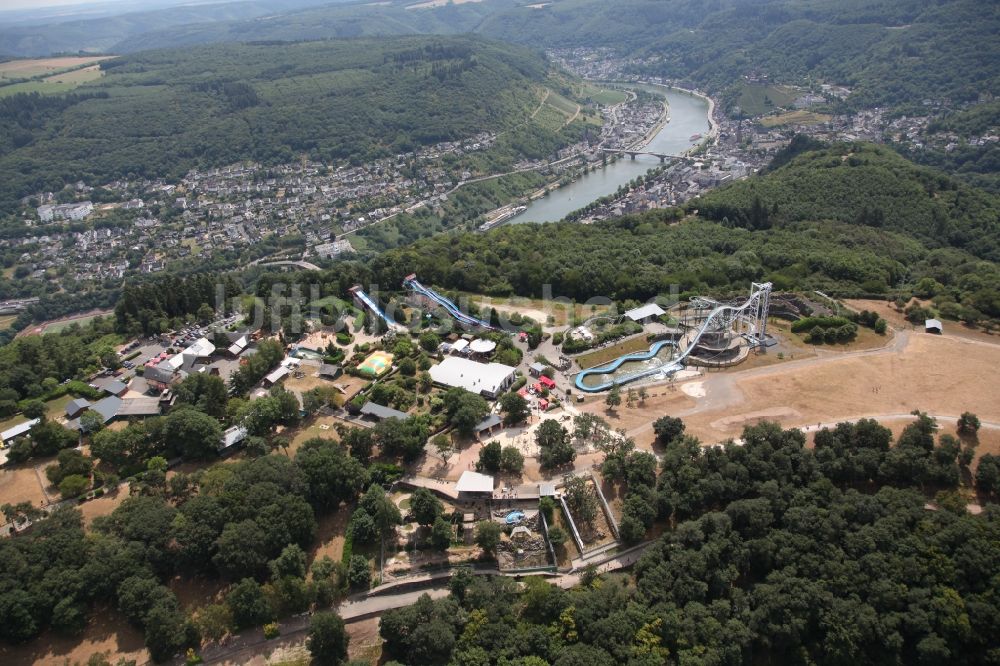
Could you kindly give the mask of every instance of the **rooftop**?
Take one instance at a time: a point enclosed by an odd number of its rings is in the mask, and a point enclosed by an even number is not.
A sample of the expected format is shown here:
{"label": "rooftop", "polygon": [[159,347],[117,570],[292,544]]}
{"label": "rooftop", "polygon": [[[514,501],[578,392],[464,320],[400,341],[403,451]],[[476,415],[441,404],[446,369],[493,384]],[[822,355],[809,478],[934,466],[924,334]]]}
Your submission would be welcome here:
{"label": "rooftop", "polygon": [[490,429],[502,423],[501,417],[497,414],[490,414],[474,427],[476,432],[480,432],[484,430]]}
{"label": "rooftop", "polygon": [[265,381],[272,384],[276,383],[291,373],[288,366],[282,365],[264,377]]}
{"label": "rooftop", "polygon": [[247,437],[248,433],[247,429],[242,426],[232,426],[225,431],[220,441],[220,449],[226,449],[242,441]]}
{"label": "rooftop", "polygon": [[461,476],[456,485],[456,491],[460,493],[466,492],[481,493],[492,493],[494,486],[494,480],[492,476],[482,474],[477,472],[469,471],[464,471]]}
{"label": "rooftop", "polygon": [[408,418],[407,414],[391,408],[368,401],[361,407],[361,414],[367,416],[371,416],[379,420],[394,418],[404,420]]}
{"label": "rooftop", "polygon": [[0,441],[6,442],[14,438],[18,437],[27,433],[36,425],[40,422],[39,417],[16,425],[4,431],[0,432]]}
{"label": "rooftop", "polygon": [[664,310],[654,303],[650,303],[625,312],[625,316],[633,321],[640,321],[649,317],[658,316],[665,314]]}
{"label": "rooftop", "polygon": [[494,395],[498,393],[515,371],[513,367],[497,363],[480,363],[460,357],[448,356],[440,363],[430,368],[429,372],[434,382],[451,387],[460,387],[477,394],[484,391]]}

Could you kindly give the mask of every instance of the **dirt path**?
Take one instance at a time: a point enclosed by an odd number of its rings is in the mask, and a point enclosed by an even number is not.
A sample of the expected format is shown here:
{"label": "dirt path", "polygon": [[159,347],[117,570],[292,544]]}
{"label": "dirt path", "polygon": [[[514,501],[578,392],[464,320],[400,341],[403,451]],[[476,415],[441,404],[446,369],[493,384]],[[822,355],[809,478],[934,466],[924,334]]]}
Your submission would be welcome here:
{"label": "dirt path", "polygon": [[535,111],[530,114],[530,119],[534,119],[538,113],[544,106],[551,92],[547,87],[545,93],[541,101]]}

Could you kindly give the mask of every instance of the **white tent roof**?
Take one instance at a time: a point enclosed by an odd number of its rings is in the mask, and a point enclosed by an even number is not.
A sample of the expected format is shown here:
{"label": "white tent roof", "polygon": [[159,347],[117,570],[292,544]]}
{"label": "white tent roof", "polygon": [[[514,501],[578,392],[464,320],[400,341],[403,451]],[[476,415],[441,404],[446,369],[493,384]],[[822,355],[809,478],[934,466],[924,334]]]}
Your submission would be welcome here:
{"label": "white tent roof", "polygon": [[660,316],[666,313],[664,310],[654,303],[650,303],[634,309],[625,312],[626,317],[634,321],[639,321],[652,316]]}
{"label": "white tent roof", "polygon": [[490,340],[484,339],[476,339],[470,343],[469,347],[473,353],[483,354],[491,352],[497,347],[496,343]]}
{"label": "white tent roof", "polygon": [[201,337],[186,349],[183,353],[186,355],[197,357],[207,357],[214,353],[216,348],[214,344],[205,337]]}
{"label": "white tent roof", "polygon": [[464,471],[456,485],[457,492],[492,493],[494,486],[494,480],[492,476],[482,474],[477,472],[469,471]]}
{"label": "white tent roof", "polygon": [[453,352],[462,352],[465,348],[469,346],[469,342],[464,339],[459,339],[453,343],[451,347]]}
{"label": "white tent roof", "polygon": [[273,384],[290,374],[290,370],[287,366],[281,365],[265,377],[266,382]]}

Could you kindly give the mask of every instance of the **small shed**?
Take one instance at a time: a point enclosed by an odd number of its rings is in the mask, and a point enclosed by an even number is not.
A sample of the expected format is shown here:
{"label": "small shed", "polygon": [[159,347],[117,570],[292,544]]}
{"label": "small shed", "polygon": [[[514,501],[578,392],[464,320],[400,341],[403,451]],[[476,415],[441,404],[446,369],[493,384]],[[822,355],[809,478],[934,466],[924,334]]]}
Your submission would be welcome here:
{"label": "small shed", "polygon": [[537,378],[541,376],[546,366],[539,362],[535,362],[529,365],[529,374],[533,377]]}
{"label": "small shed", "polygon": [[931,333],[939,335],[943,334],[943,327],[942,322],[936,319],[926,319],[925,322],[925,332]]}
{"label": "small shed", "polygon": [[327,379],[337,379],[342,373],[342,368],[338,365],[324,363],[319,367],[318,376]]}
{"label": "small shed", "polygon": [[475,432],[477,436],[481,438],[485,432],[487,436],[493,434],[494,431],[502,425],[502,418],[497,414],[490,414],[475,426]]}

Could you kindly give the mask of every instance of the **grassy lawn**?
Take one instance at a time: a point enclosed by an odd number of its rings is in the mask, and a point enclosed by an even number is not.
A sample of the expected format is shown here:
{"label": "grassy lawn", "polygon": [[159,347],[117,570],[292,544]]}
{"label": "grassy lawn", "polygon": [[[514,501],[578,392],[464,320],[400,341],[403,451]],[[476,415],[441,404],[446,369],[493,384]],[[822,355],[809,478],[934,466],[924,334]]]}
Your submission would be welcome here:
{"label": "grassy lawn", "polygon": [[745,115],[753,116],[766,114],[778,107],[783,107],[791,104],[798,95],[796,90],[787,86],[781,86],[749,84],[743,84],[738,102]]}
{"label": "grassy lawn", "polygon": [[102,315],[101,313],[97,313],[64,321],[52,323],[53,324],[46,325],[44,331],[47,333],[55,333],[65,329],[75,323],[84,326],[97,317]]}
{"label": "grassy lawn", "polygon": [[351,305],[345,301],[333,295],[331,295],[313,301],[309,303],[309,307],[320,308],[326,305],[331,305],[340,312],[346,309],[354,309]]}
{"label": "grassy lawn", "polygon": [[[68,394],[66,395],[46,402],[46,418],[49,420],[56,420],[64,416],[66,405],[75,398]],[[25,416],[19,414],[0,422],[0,431],[8,429],[28,420]]]}
{"label": "grassy lawn", "polygon": [[0,318],[0,330],[4,330],[10,327],[16,319],[18,315],[2,315]]}
{"label": "grassy lawn", "polygon": [[590,98],[596,103],[601,105],[610,106],[624,102],[628,97],[626,93],[622,91],[590,85],[585,85],[583,91],[583,95]]}
{"label": "grassy lawn", "polygon": [[832,118],[829,115],[802,110],[797,110],[775,116],[770,116],[762,118],[758,121],[761,125],[768,128],[786,125],[800,124],[805,125],[812,125],[821,124],[827,122]]}
{"label": "grassy lawn", "polygon": [[577,358],[577,362],[582,369],[586,369],[602,365],[614,360],[623,355],[648,350],[651,345],[642,334],[634,338],[631,338],[619,343],[582,356]]}

